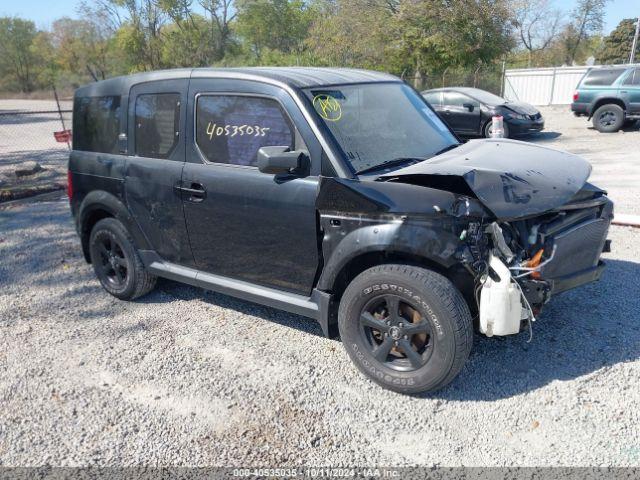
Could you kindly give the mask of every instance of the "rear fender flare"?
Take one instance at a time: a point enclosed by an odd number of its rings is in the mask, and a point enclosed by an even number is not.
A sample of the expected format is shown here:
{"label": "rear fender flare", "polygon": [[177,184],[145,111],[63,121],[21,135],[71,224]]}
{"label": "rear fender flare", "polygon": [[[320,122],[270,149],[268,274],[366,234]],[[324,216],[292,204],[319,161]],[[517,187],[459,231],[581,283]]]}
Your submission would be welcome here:
{"label": "rear fender flare", "polygon": [[624,99],[619,97],[602,96],[600,97],[596,97],[590,105],[589,107],[588,120],[590,120],[597,109],[601,106],[607,104],[615,104],[621,106],[625,111],[625,112],[629,110],[629,105]]}
{"label": "rear fender flare", "polygon": [[101,190],[94,190],[87,194],[80,205],[77,220],[77,229],[81,238],[83,251],[86,261],[90,261],[88,250],[89,238],[96,214],[102,217],[104,212],[122,222],[134,241],[135,245],[138,250],[150,248],[149,243],[123,202],[114,195],[108,192]]}

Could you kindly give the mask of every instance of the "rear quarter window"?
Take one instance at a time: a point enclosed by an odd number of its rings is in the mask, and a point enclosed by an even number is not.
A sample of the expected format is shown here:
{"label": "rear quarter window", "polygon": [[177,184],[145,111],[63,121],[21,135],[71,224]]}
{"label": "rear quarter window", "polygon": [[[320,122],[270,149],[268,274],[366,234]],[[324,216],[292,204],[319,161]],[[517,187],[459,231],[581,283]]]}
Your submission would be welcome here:
{"label": "rear quarter window", "polygon": [[73,117],[73,150],[107,153],[118,153],[118,136],[120,129],[120,96],[102,96],[100,97],[80,97],[75,99]]}
{"label": "rear quarter window", "polygon": [[635,68],[627,77],[624,82],[624,85],[640,86],[640,68]]}
{"label": "rear quarter window", "polygon": [[137,97],[135,105],[135,152],[138,156],[164,159],[168,158],[178,142],[180,106],[180,93],[162,93],[160,94],[144,94]]}
{"label": "rear quarter window", "polygon": [[609,86],[613,84],[621,75],[625,70],[623,69],[596,69],[589,72],[582,83],[583,86]]}

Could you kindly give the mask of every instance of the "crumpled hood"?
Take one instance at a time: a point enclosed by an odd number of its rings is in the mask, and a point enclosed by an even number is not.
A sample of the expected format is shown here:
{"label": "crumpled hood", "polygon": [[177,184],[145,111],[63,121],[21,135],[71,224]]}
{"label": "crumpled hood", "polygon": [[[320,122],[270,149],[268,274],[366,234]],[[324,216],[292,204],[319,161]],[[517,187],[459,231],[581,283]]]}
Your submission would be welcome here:
{"label": "crumpled hood", "polygon": [[535,115],[540,111],[531,105],[523,102],[509,102],[502,105],[504,108],[509,109],[517,113],[521,114],[530,115]]}
{"label": "crumpled hood", "polygon": [[487,139],[485,140],[473,140],[450,151],[428,160],[385,174],[381,179],[402,181],[404,177],[419,177],[421,185],[429,186],[429,179],[434,180],[434,185],[440,185],[437,176],[460,176],[476,196],[498,219],[512,219],[539,214],[564,205],[583,187],[591,172],[591,165],[580,157],[569,153],[519,141],[504,139]]}

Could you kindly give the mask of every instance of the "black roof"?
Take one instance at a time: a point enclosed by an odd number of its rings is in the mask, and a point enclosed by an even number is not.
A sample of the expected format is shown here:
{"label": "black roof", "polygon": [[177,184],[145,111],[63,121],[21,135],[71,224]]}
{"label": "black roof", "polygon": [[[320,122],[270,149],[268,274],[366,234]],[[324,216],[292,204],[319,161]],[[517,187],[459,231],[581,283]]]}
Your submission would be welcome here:
{"label": "black roof", "polygon": [[259,81],[278,82],[294,88],[301,88],[355,83],[378,82],[401,81],[398,77],[385,73],[366,70],[342,68],[297,67],[245,67],[241,68],[210,68],[176,69],[147,72],[114,78],[98,82],[81,87],[76,91],[76,95],[112,95],[119,94],[124,90],[133,85],[149,81],[188,78],[233,78]]}

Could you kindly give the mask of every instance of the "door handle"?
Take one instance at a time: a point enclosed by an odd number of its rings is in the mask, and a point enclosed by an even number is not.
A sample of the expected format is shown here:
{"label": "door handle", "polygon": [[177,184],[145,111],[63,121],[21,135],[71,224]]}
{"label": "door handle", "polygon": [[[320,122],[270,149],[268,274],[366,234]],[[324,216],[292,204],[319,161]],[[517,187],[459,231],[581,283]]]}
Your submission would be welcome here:
{"label": "door handle", "polygon": [[184,187],[177,185],[173,188],[177,191],[184,193],[188,195],[188,200],[194,202],[199,202],[203,201],[206,197],[206,191],[205,187],[201,184],[196,182],[192,182],[189,187]]}

